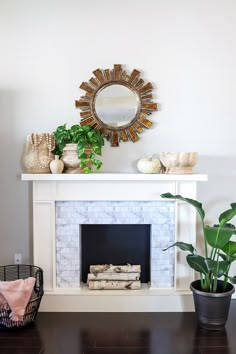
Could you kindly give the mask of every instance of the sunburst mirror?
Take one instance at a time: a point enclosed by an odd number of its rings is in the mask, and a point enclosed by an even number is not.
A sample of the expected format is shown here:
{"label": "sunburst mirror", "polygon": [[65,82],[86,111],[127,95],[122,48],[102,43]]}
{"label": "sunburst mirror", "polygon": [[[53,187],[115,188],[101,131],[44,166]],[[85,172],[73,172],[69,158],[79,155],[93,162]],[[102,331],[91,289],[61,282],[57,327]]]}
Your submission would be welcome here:
{"label": "sunburst mirror", "polygon": [[94,77],[90,78],[88,82],[83,82],[80,87],[87,93],[79,99],[75,101],[76,107],[81,109],[81,125],[89,125],[101,131],[107,139],[111,142],[111,146],[119,146],[119,141],[126,141],[130,140],[134,142],[139,141],[139,134],[143,132],[143,128],[151,128],[152,122],[147,118],[152,112],[157,110],[157,104],[151,101],[153,98],[152,93],[153,87],[150,82],[146,83],[141,77],[139,71],[135,69],[129,74],[124,70],[120,64],[115,64],[113,70],[107,69],[104,70],[100,69],[93,71]]}

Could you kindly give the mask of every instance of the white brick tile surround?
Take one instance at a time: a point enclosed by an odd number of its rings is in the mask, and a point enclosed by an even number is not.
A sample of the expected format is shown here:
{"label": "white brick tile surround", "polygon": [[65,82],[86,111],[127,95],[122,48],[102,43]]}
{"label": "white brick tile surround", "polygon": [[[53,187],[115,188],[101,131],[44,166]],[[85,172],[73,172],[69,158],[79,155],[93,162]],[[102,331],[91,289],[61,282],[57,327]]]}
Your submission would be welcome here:
{"label": "white brick tile surround", "polygon": [[[174,286],[174,251],[172,248],[165,253],[161,250],[175,241],[175,203],[170,201],[68,201],[56,202],[56,258],[57,280],[57,287],[62,288],[80,288],[81,246],[80,224],[151,224],[151,230],[150,241],[151,247],[150,252],[151,288],[170,288]],[[134,236],[134,246],[135,244],[135,234]]]}

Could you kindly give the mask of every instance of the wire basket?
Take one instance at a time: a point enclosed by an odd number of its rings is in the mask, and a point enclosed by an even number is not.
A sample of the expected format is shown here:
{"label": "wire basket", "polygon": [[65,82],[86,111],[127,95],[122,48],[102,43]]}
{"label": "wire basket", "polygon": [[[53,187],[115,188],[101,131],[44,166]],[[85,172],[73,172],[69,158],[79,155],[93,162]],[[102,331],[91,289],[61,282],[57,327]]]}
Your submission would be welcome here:
{"label": "wire basket", "polygon": [[34,287],[29,301],[26,307],[24,316],[22,321],[13,321],[9,318],[11,311],[10,307],[7,305],[0,309],[0,328],[10,328],[23,327],[31,323],[35,320],[42,297],[44,293],[43,286],[43,270],[37,266],[31,265],[25,265],[19,264],[17,265],[12,265],[0,266],[0,281],[13,281],[19,279],[25,279],[29,277],[33,277],[36,279]]}

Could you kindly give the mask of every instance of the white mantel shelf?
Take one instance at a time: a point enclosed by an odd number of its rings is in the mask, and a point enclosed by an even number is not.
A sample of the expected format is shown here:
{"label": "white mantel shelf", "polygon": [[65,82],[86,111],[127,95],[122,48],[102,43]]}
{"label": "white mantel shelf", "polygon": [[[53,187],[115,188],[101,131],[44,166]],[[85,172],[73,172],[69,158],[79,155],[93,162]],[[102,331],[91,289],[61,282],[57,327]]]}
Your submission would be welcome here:
{"label": "white mantel shelf", "polygon": [[208,178],[206,174],[183,174],[179,175],[175,174],[152,174],[130,173],[102,173],[80,174],[66,174],[22,174],[21,177],[22,181],[207,181]]}

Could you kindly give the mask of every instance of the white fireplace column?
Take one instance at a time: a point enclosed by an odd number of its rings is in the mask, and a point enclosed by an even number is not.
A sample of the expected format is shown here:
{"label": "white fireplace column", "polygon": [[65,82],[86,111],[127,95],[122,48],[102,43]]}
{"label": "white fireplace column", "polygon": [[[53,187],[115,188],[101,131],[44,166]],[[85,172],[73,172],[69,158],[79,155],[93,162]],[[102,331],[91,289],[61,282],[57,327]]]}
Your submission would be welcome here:
{"label": "white fireplace column", "polygon": [[[207,175],[173,175],[157,174],[153,175],[135,174],[106,174],[101,173],[88,175],[80,174],[76,175],[30,174],[22,174],[22,181],[33,181],[33,250],[34,264],[42,267],[44,271],[45,296],[41,309],[45,311],[49,310],[54,311],[114,311],[118,310],[123,311],[180,311],[183,307],[186,311],[189,307],[189,284],[193,278],[193,273],[186,264],[185,254],[173,249],[175,253],[173,269],[174,269],[174,280],[170,287],[163,290],[153,274],[151,288],[132,291],[92,291],[81,289],[78,282],[70,287],[63,287],[62,283],[58,282],[57,259],[56,249],[58,245],[56,239],[56,205],[65,202],[96,202],[100,203],[105,202],[123,202],[123,207],[131,201],[139,206],[146,203],[170,203],[173,209],[174,221],[174,241],[183,241],[196,244],[196,211],[187,204],[180,201],[171,201],[161,198],[160,194],[168,192],[175,194],[181,194],[186,197],[196,199],[196,185],[198,181],[207,181]],[[150,220],[152,227],[156,227],[155,220]]]}

